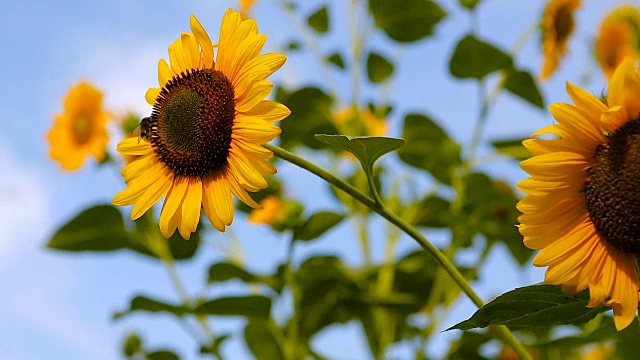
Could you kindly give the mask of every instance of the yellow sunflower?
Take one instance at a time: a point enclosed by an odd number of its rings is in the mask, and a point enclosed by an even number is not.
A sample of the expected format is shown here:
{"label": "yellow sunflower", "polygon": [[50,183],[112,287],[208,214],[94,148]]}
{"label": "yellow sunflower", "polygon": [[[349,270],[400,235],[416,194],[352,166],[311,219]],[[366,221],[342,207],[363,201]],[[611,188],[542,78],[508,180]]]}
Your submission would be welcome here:
{"label": "yellow sunflower", "polygon": [[581,0],[550,0],[545,8],[542,18],[542,49],[544,57],[544,61],[540,76],[543,80],[549,78],[555,71],[559,65],[561,59],[566,54],[568,41],[575,27],[574,14],[581,4]]}
{"label": "yellow sunflower", "polygon": [[340,133],[356,136],[385,136],[387,129],[386,121],[384,118],[376,116],[369,108],[364,108],[359,111],[359,120],[356,116],[356,112],[353,106],[349,106],[338,109],[333,114],[334,122],[340,131]]}
{"label": "yellow sunflower", "polygon": [[99,161],[104,159],[106,155],[106,146],[108,139],[106,125],[111,116],[108,112],[103,109],[103,94],[89,83],[82,81],[71,88],[63,102],[64,111],[55,117],[54,124],[47,136],[50,146],[49,156],[60,164],[64,170],[76,170],[80,168],[88,156],[93,156]]}
{"label": "yellow sunflower", "polygon": [[239,4],[240,12],[241,13],[243,17],[248,17],[253,7],[258,1],[259,0],[239,0]]}
{"label": "yellow sunflower", "polygon": [[287,58],[280,54],[259,54],[266,40],[266,35],[259,34],[255,20],[242,20],[240,14],[229,9],[223,16],[215,61],[214,47],[207,33],[194,16],[190,18],[191,33],[185,32],[168,48],[170,64],[161,59],[158,66],[160,87],[147,90],[146,99],[153,108],[152,115],[144,120],[141,129],[142,142],[138,137],[123,139],[116,148],[121,154],[141,156],[124,167],[122,171],[127,187],[113,198],[113,205],[133,205],[131,219],[137,219],[161,199],[165,197],[159,221],[160,230],[165,237],[169,237],[177,230],[186,240],[195,231],[203,208],[211,224],[221,232],[232,223],[234,212],[232,194],[246,204],[255,208],[260,206],[247,194],[268,187],[264,176],[275,174],[276,168],[267,161],[273,153],[261,146],[279,136],[280,130],[274,123],[287,117],[291,111],[283,105],[266,99],[273,85],[265,79],[282,66]]}
{"label": "yellow sunflower", "polygon": [[598,63],[601,67],[607,78],[611,77],[617,67],[626,57],[639,55],[640,37],[640,10],[633,6],[627,5],[619,8],[607,15],[601,24],[599,32],[595,42],[595,56]]}
{"label": "yellow sunflower", "polygon": [[265,198],[260,202],[261,208],[252,210],[248,217],[248,221],[252,223],[259,224],[272,224],[276,221],[283,210],[284,206],[283,202],[278,197],[274,195],[270,195]]}
{"label": "yellow sunflower", "polygon": [[539,130],[533,136],[544,135],[547,139],[536,138],[525,140],[524,145],[533,153],[533,157],[522,162],[520,166],[532,176],[517,185],[528,195],[517,205],[521,212],[519,230],[524,238],[524,244],[531,249],[542,249],[533,262],[535,266],[548,267],[544,282],[561,286],[565,292],[573,294],[588,288],[590,292],[589,308],[604,304],[613,308],[615,324],[618,330],[625,329],[633,320],[637,312],[639,284],[635,257],[640,254],[640,132],[640,76],[632,59],[625,59],[611,78],[606,104],[590,93],[568,83],[567,91],[575,105],[557,103],[550,106],[550,110],[558,123]]}

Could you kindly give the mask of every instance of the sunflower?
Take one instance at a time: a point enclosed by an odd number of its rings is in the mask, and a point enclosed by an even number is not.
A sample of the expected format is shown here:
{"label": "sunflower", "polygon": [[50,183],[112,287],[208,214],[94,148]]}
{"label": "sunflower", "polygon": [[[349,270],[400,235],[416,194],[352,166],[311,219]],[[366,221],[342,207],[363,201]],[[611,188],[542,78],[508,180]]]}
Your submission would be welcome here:
{"label": "sunflower", "polygon": [[63,102],[64,111],[56,116],[54,125],[48,133],[47,138],[50,144],[49,154],[52,159],[58,161],[64,170],[77,170],[82,166],[87,157],[92,155],[99,161],[104,159],[106,155],[106,146],[108,139],[106,124],[111,117],[110,113],[102,108],[103,94],[88,82],[81,81],[70,89]]}
{"label": "sunflower", "polygon": [[164,197],[159,223],[162,234],[168,239],[177,229],[186,240],[196,229],[203,207],[209,221],[217,230],[222,231],[233,222],[234,212],[232,194],[249,206],[256,208],[260,206],[247,194],[268,187],[264,176],[275,174],[276,168],[267,161],[273,153],[261,146],[279,136],[280,130],[274,123],[287,117],[291,111],[283,105],[266,99],[273,85],[265,79],[282,66],[287,58],[280,54],[259,54],[266,40],[266,35],[259,34],[255,20],[242,20],[240,14],[229,9],[223,16],[215,61],[214,47],[207,33],[194,16],[190,18],[191,33],[184,32],[168,49],[170,64],[160,59],[158,67],[160,88],[150,88],[146,94],[146,101],[154,107],[151,116],[143,120],[141,136],[123,139],[116,147],[121,154],[141,156],[124,167],[122,172],[127,187],[113,198],[113,204],[118,206],[133,205],[131,216],[134,221]]}
{"label": "sunflower", "polygon": [[574,14],[577,9],[581,4],[580,0],[550,0],[545,8],[542,18],[542,49],[544,57],[544,61],[540,76],[543,80],[549,78],[556,70],[562,57],[566,54],[568,41],[575,27]]}
{"label": "sunflower", "polygon": [[640,11],[636,7],[627,5],[619,8],[607,15],[601,24],[599,32],[595,42],[595,56],[598,63],[607,77],[610,78],[619,64],[627,57],[632,56],[636,56],[639,54],[640,38]]}
{"label": "sunflower", "polygon": [[386,120],[382,117],[377,116],[368,108],[361,109],[357,115],[353,106],[349,106],[338,109],[333,114],[334,122],[340,131],[340,133],[356,136],[384,136],[386,133]]}
{"label": "sunflower", "polygon": [[259,0],[239,0],[239,4],[240,12],[241,13],[243,17],[248,17],[253,7],[258,1]]}
{"label": "sunflower", "polygon": [[274,195],[270,195],[265,198],[260,202],[261,208],[252,210],[248,217],[248,221],[252,223],[259,224],[272,224],[276,221],[283,210],[284,204],[278,197]]}
{"label": "sunflower", "polygon": [[589,288],[590,294],[589,308],[603,304],[613,308],[615,325],[619,331],[633,322],[638,305],[638,276],[636,268],[636,256],[640,255],[640,123],[640,76],[632,59],[625,59],[611,78],[606,104],[593,95],[567,82],[567,92],[575,104],[552,104],[549,109],[558,123],[539,130],[533,136],[544,135],[547,139],[536,138],[525,140],[524,144],[534,156],[522,162],[520,166],[532,176],[517,185],[528,195],[517,205],[521,212],[519,230],[524,238],[524,244],[531,249],[542,249],[533,262],[535,266],[547,267],[545,282],[561,286],[566,293],[573,294]]}

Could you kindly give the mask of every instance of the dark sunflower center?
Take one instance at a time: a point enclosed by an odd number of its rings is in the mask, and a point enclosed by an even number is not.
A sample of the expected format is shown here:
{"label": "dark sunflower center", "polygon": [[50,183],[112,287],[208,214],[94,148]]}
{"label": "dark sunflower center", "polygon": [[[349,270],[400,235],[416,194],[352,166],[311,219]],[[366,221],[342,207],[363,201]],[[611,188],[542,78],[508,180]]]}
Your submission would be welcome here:
{"label": "dark sunflower center", "polygon": [[597,231],[609,244],[626,253],[640,255],[640,119],[629,122],[608,137],[608,141],[596,149],[593,166],[588,170],[589,178],[585,185],[585,193],[588,211]]}
{"label": "dark sunflower center", "polygon": [[556,34],[556,38],[559,43],[564,40],[568,37],[572,30],[574,25],[573,14],[573,10],[571,6],[567,5],[563,5],[557,9],[556,16],[554,23],[554,29]]}
{"label": "dark sunflower center", "polygon": [[202,177],[226,167],[231,141],[232,129],[235,113],[234,89],[231,83],[223,73],[210,69],[200,69],[198,70],[188,70],[174,77],[162,88],[155,102],[152,114],[146,125],[149,139],[159,159],[177,175],[196,176]]}

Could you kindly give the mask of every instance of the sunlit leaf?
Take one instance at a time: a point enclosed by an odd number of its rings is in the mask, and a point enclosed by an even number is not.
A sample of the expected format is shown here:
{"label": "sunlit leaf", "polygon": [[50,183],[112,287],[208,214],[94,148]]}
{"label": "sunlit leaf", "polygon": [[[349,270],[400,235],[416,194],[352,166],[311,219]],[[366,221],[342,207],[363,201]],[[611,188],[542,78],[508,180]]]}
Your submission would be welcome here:
{"label": "sunlit leaf", "polygon": [[384,0],[369,0],[369,9],[373,16],[377,27],[382,29],[389,37],[399,42],[411,42],[416,41],[431,35],[436,25],[446,16],[446,12],[435,2],[428,0],[404,0],[400,3],[394,1]]}
{"label": "sunlit leaf", "polygon": [[512,327],[549,327],[559,325],[578,325],[587,322],[608,308],[603,306],[592,308],[587,307],[589,295],[587,290],[573,296],[564,294],[559,286],[541,284],[518,288],[501,295],[475,312],[472,317],[451,327],[447,330],[455,329],[466,330],[493,325],[506,325]]}
{"label": "sunlit leaf", "polygon": [[397,150],[404,146],[407,142],[403,139],[383,137],[353,137],[342,135],[329,135],[319,134],[314,137],[319,140],[336,148],[350,152],[360,161],[365,171],[371,173],[373,170],[373,166],[376,160],[386,153]]}
{"label": "sunlit leaf", "polygon": [[326,6],[323,6],[308,17],[307,21],[308,25],[318,33],[322,34],[327,32],[329,28],[329,23],[328,10]]}
{"label": "sunlit leaf", "polygon": [[110,205],[98,205],[85,210],[59,229],[51,239],[47,245],[51,249],[70,251],[111,251],[126,248],[129,242],[129,235],[124,226],[123,217],[119,210]]}
{"label": "sunlit leaf", "polygon": [[446,184],[451,184],[451,172],[453,167],[461,163],[460,150],[460,146],[448,136],[448,135],[436,122],[422,114],[410,114],[405,117],[404,121],[403,138],[407,141],[407,145],[398,150],[398,154],[401,160],[406,163],[413,166],[427,171],[437,180]]}
{"label": "sunlit leaf", "polygon": [[218,282],[222,282],[234,279],[238,279],[244,282],[256,282],[256,276],[238,265],[232,263],[224,262],[214,264],[209,268],[208,277],[208,283]]}
{"label": "sunlit leaf", "polygon": [[529,72],[525,71],[512,69],[507,74],[504,84],[504,88],[513,94],[519,97],[533,105],[541,109],[545,109],[544,102],[542,95],[533,77]]}
{"label": "sunlit leaf", "polygon": [[284,121],[280,125],[282,132],[280,136],[280,145],[285,148],[290,148],[298,145],[302,145],[316,149],[322,149],[327,147],[327,145],[316,140],[314,135],[318,133],[331,134],[336,134],[337,130],[333,122],[331,109],[332,107],[333,99],[323,91],[314,87],[307,87],[298,90],[292,93],[287,93],[280,88],[276,100],[288,106],[291,111],[291,115]]}
{"label": "sunlit leaf", "polygon": [[146,359],[149,360],[180,360],[179,356],[173,352],[169,350],[157,350],[146,354]]}
{"label": "sunlit leaf", "polygon": [[273,333],[273,326],[270,326],[269,323],[262,321],[249,321],[244,330],[245,343],[257,360],[263,360],[284,359],[284,353],[279,343]]}
{"label": "sunlit leaf", "polygon": [[388,60],[383,56],[375,52],[370,52],[367,58],[367,74],[370,81],[374,83],[380,83],[384,82],[389,79],[392,75],[394,71],[394,65]]}
{"label": "sunlit leaf", "polygon": [[163,313],[161,312],[172,314],[178,316],[182,316],[190,310],[183,305],[176,305],[143,296],[136,296],[131,300],[129,308],[123,312],[119,312],[114,315],[114,318],[118,319],[133,312],[144,311],[142,312]]}
{"label": "sunlit leaf", "polygon": [[525,139],[521,138],[517,138],[513,139],[504,139],[491,141],[490,144],[495,148],[498,153],[508,156],[514,159],[519,161],[527,159],[532,156],[532,153],[523,146],[522,141]]}
{"label": "sunlit leaf", "polygon": [[231,316],[243,316],[249,318],[256,318],[265,319],[269,317],[271,306],[271,299],[261,295],[249,295],[243,296],[223,297],[211,300],[200,304],[194,308],[194,312],[208,315]]}
{"label": "sunlit leaf", "polygon": [[449,68],[452,75],[457,78],[470,78],[481,79],[493,72],[512,67],[512,58],[508,55],[494,46],[479,39],[472,35],[467,35],[459,41],[450,60]]}
{"label": "sunlit leaf", "polygon": [[294,230],[294,238],[299,240],[308,241],[319,237],[327,231],[341,222],[345,217],[344,215],[326,211],[321,211],[312,215],[299,227]]}

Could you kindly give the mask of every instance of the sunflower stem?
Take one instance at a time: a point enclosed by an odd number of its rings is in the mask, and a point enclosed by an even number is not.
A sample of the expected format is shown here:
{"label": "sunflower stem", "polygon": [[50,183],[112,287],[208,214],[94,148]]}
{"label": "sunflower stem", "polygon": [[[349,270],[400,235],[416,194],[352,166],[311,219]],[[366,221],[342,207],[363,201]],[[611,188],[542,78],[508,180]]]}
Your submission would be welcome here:
{"label": "sunflower stem", "polygon": [[[345,192],[364,205],[368,207],[377,213],[411,237],[425,250],[435,258],[435,259],[473,303],[478,307],[482,307],[484,303],[453,263],[437,248],[432,244],[417,230],[395,214],[391,212],[382,204],[378,204],[371,198],[354,187],[314,164],[288,151],[276,146],[269,144],[263,144],[264,147],[272,151],[278,157],[312,173],[326,181],[335,187]],[[507,327],[501,325],[496,327],[497,332],[506,343],[511,346],[521,359],[526,359],[531,360],[530,356],[524,347]]]}

